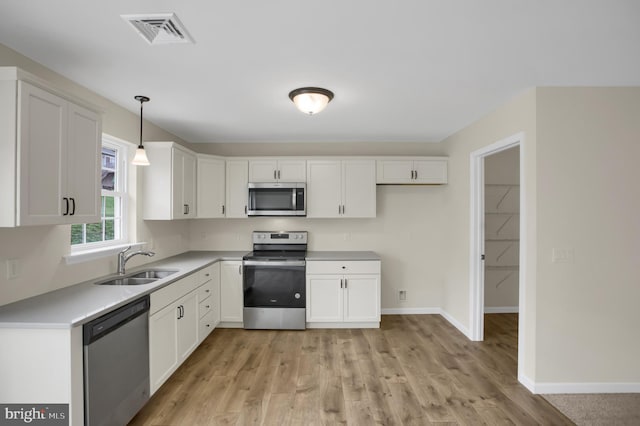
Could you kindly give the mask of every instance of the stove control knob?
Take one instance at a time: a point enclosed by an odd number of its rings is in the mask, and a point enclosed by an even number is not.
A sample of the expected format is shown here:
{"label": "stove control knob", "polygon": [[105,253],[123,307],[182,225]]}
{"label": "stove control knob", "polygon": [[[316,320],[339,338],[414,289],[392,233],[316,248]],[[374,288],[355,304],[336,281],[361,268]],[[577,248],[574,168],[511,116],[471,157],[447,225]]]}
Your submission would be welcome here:
{"label": "stove control knob", "polygon": [[295,299],[300,299],[301,297],[300,293],[295,293],[294,295]]}

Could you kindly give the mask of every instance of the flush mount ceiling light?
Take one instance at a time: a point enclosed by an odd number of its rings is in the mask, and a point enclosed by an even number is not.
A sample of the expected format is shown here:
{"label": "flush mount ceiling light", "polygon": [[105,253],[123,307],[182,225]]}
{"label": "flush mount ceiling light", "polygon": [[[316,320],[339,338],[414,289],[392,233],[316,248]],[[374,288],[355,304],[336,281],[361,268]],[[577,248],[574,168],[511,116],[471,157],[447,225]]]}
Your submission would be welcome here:
{"label": "flush mount ceiling light", "polygon": [[294,90],[289,93],[289,97],[294,103],[299,110],[307,114],[312,115],[322,111],[333,98],[334,96],[333,92],[326,89],[315,87],[305,87],[303,88],[299,88]]}
{"label": "flush mount ceiling light", "polygon": [[140,102],[140,141],[135,154],[132,164],[138,166],[147,166],[151,164],[148,159],[142,142],[143,138],[143,103],[147,102],[151,99],[145,96],[138,95],[133,98]]}

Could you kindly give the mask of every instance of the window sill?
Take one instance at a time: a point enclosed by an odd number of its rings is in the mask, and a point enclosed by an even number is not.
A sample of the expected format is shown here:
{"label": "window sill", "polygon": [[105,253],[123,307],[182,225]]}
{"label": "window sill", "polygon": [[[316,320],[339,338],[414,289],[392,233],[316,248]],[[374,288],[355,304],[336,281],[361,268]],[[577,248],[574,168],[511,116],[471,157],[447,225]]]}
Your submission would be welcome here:
{"label": "window sill", "polygon": [[91,250],[82,251],[71,253],[68,255],[63,256],[66,264],[68,265],[81,263],[111,256],[116,254],[126,248],[130,246],[133,248],[138,248],[144,246],[146,242],[140,242],[138,243],[129,243],[99,248]]}

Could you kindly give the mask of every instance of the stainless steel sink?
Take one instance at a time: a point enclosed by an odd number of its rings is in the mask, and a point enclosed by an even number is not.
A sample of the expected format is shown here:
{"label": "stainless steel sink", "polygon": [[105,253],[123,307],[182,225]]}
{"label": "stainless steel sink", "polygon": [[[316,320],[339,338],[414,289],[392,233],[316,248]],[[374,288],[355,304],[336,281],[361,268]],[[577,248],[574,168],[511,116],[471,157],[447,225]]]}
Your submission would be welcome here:
{"label": "stainless steel sink", "polygon": [[98,285],[119,285],[124,286],[149,284],[178,272],[177,270],[148,269],[150,270],[145,270],[134,273],[127,276],[112,278],[108,280],[95,282]]}
{"label": "stainless steel sink", "polygon": [[160,279],[165,278],[179,271],[175,270],[157,270],[154,269],[150,270],[146,270],[135,273],[129,277],[137,278]]}
{"label": "stainless steel sink", "polygon": [[126,277],[116,278],[105,281],[95,283],[101,285],[120,285],[124,286],[137,285],[142,285],[151,283],[157,280],[157,278],[148,278]]}

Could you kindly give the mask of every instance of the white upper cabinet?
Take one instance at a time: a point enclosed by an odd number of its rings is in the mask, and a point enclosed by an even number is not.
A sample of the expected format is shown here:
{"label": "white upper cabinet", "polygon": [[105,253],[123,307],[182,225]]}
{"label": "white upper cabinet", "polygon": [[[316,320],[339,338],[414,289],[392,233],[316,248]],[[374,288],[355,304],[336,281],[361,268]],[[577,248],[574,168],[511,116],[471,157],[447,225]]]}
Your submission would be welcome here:
{"label": "white upper cabinet", "polygon": [[183,147],[172,142],[145,142],[145,149],[149,159],[150,165],[143,168],[143,220],[159,220],[186,219],[196,217],[196,158],[195,154]]}
{"label": "white upper cabinet", "polygon": [[248,160],[226,160],[226,217],[231,218],[243,218],[247,217],[248,189]]}
{"label": "white upper cabinet", "polygon": [[377,161],[377,184],[447,184],[447,167],[448,161],[446,157],[429,157],[419,158],[414,158],[383,159]]}
{"label": "white upper cabinet", "polygon": [[205,155],[198,155],[197,162],[197,218],[218,218],[225,217],[225,184],[226,180],[225,175],[225,161],[222,159]]}
{"label": "white upper cabinet", "polygon": [[324,218],[346,217],[353,218],[376,217],[376,195],[375,160],[308,160],[307,165],[307,217]]}
{"label": "white upper cabinet", "polygon": [[100,114],[66,98],[54,89],[49,90],[40,80],[36,85],[18,78],[37,79],[13,67],[0,68],[0,160],[0,226],[10,226],[61,224],[96,222],[100,220],[100,170],[101,118]]}
{"label": "white upper cabinet", "polygon": [[295,159],[253,159],[249,161],[249,182],[306,182],[306,161]]}

